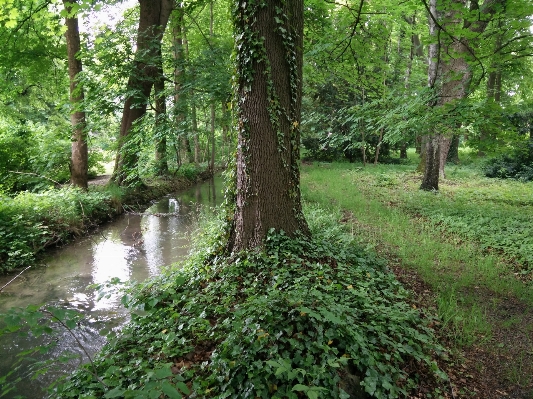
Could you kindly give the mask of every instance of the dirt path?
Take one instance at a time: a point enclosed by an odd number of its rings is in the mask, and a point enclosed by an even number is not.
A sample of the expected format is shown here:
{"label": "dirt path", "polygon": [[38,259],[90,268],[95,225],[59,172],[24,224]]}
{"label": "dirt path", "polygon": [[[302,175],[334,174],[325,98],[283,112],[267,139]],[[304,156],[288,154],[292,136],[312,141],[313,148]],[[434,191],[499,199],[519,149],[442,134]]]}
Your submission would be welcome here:
{"label": "dirt path", "polygon": [[111,175],[100,175],[96,177],[91,179],[90,178],[88,182],[89,186],[99,186],[106,185],[109,181],[111,177]]}

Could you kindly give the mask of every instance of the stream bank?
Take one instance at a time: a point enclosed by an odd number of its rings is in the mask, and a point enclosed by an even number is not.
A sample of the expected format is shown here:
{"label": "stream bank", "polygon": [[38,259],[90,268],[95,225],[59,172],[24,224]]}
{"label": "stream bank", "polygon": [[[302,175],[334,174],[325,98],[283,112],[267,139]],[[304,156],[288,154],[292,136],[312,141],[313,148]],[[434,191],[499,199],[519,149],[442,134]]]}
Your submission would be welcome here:
{"label": "stream bank", "polygon": [[88,192],[68,187],[51,190],[41,193],[22,192],[15,197],[0,197],[0,274],[16,274],[35,263],[37,259],[46,249],[58,247],[86,235],[98,226],[115,218],[126,211],[136,211],[145,207],[151,201],[172,192],[178,191],[211,177],[212,173],[205,170],[196,170],[174,178],[162,178],[146,180],[143,187],[135,190],[104,185],[101,178],[98,184],[91,184]]}

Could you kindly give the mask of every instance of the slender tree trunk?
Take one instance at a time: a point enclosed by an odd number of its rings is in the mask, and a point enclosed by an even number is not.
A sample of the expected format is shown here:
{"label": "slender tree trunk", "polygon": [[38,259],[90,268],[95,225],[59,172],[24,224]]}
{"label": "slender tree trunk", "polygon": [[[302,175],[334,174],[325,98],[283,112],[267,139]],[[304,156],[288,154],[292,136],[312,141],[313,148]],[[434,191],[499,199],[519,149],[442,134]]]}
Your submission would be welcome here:
{"label": "slender tree trunk", "polygon": [[185,62],[186,64],[184,44],[185,40],[184,23],[184,10],[181,2],[176,7],[172,15],[173,50],[174,64],[174,79],[175,83],[174,90],[174,118],[178,136],[177,140],[180,144],[182,155],[179,157],[185,159],[190,163],[194,162],[194,157],[192,152],[188,134],[188,129],[184,126],[187,119],[187,101],[186,90],[183,88],[185,80]]}
{"label": "slender tree trunk", "polygon": [[77,16],[72,14],[72,7],[76,0],[62,0],[67,13],[66,22],[67,30],[65,34],[67,43],[68,65],[70,84],[70,98],[72,109],[71,115],[72,135],[70,173],[71,173],[70,181],[72,185],[85,189],[88,189],[88,149],[86,137],[86,117],[85,112],[80,109],[83,103],[84,97],[83,89],[78,83],[78,74],[82,72],[82,61],[77,57],[81,48],[78,21]]}
{"label": "slender tree trunk", "polygon": [[406,144],[405,142],[401,144],[400,149],[400,159],[406,159],[408,158],[407,153],[407,142]]}
{"label": "slender tree trunk", "polygon": [[376,165],[378,164],[380,149],[381,143],[382,145],[383,133],[383,128],[380,129],[380,134],[378,143],[376,147],[375,159],[374,160],[374,165]]}
{"label": "slender tree trunk", "polygon": [[236,5],[234,16],[237,44],[240,49],[237,58],[237,75],[238,136],[236,188],[236,207],[228,247],[231,252],[260,247],[270,230],[284,231],[287,235],[310,234],[302,212],[299,184],[299,153],[301,108],[303,49],[303,0],[269,0],[259,3],[253,3],[246,0],[239,0]]}
{"label": "slender tree trunk", "polygon": [[155,81],[154,85],[155,107],[155,125],[154,127],[156,140],[155,141],[156,150],[155,153],[155,175],[164,176],[168,174],[167,150],[166,129],[166,123],[167,113],[165,89],[165,82],[163,69],[162,65],[159,65],[158,70],[158,76]]}
{"label": "slender tree trunk", "polygon": [[[213,97],[210,106],[210,130],[211,154],[209,165],[209,169],[212,174],[214,172],[215,158],[215,115],[216,117],[215,110],[215,101]],[[213,0],[211,0],[210,5],[210,37],[212,41],[214,34],[214,23],[213,4]]]}
{"label": "slender tree trunk", "polygon": [[425,143],[425,149],[426,155],[424,177],[420,188],[427,191],[438,190],[439,188],[439,184],[440,152],[440,135],[433,135],[426,138]]}
{"label": "slender tree trunk", "polygon": [[141,184],[136,172],[138,161],[138,149],[133,145],[127,145],[130,143],[133,124],[145,115],[149,96],[153,85],[158,75],[158,59],[161,53],[161,40],[173,6],[173,0],[139,0],[140,6],[140,14],[137,38],[137,48],[133,71],[128,81],[127,87],[130,94],[126,99],[123,111],[119,137],[119,147],[116,158],[112,181],[121,186],[128,177],[132,185]]}

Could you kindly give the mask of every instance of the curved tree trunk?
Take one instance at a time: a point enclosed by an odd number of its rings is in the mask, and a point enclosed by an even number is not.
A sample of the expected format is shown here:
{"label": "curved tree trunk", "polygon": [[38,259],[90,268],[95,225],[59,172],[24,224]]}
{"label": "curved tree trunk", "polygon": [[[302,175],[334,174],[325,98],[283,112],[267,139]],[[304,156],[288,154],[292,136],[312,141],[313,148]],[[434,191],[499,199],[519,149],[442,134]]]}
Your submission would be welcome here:
{"label": "curved tree trunk", "polygon": [[309,234],[309,229],[302,213],[299,184],[299,154],[302,82],[303,1],[267,0],[259,5],[243,0],[236,3],[235,27],[237,32],[239,52],[237,56],[238,91],[237,95],[238,117],[238,131],[236,206],[228,247],[229,251],[238,251],[261,246],[270,229],[283,231],[290,236],[300,233]]}
{"label": "curved tree trunk", "polygon": [[84,99],[83,89],[77,83],[78,74],[82,72],[82,62],[77,56],[81,48],[78,21],[77,15],[72,15],[72,6],[77,0],[63,0],[64,6],[67,13],[66,22],[67,31],[65,33],[67,45],[69,78],[70,80],[70,97],[71,105],[73,109],[71,114],[72,134],[70,174],[70,184],[84,189],[88,189],[88,148],[86,138],[86,117],[85,112],[79,109]]}
{"label": "curved tree trunk", "polygon": [[140,14],[137,38],[137,48],[133,71],[128,81],[127,88],[129,95],[126,99],[123,110],[119,138],[119,148],[117,153],[113,175],[111,180],[121,186],[127,178],[130,184],[135,185],[141,183],[136,172],[138,164],[138,150],[132,142],[131,137],[133,124],[145,115],[151,90],[158,75],[158,68],[161,51],[161,40],[173,7],[173,0],[139,0],[140,6]]}

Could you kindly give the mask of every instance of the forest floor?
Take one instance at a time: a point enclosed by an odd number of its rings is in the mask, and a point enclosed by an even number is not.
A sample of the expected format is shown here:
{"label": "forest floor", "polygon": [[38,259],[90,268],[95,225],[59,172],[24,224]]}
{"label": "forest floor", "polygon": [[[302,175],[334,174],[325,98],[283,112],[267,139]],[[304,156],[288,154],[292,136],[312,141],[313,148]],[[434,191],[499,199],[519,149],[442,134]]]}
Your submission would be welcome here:
{"label": "forest floor", "polygon": [[[438,365],[450,376],[447,391],[442,393],[446,398],[513,399],[533,399],[533,291],[529,274],[522,274],[505,254],[487,253],[476,243],[442,230],[437,230],[426,217],[408,212],[402,208],[406,193],[410,199],[418,196],[419,177],[396,166],[369,166],[365,169],[347,164],[316,164],[302,168],[302,191],[304,199],[342,209],[344,214],[341,222],[348,224],[362,245],[372,248],[388,261],[389,267],[397,277],[413,294],[413,304],[436,317],[441,323],[435,332],[442,344],[450,350],[449,358]],[[427,395],[435,387],[425,386],[423,380],[421,389],[412,399],[432,397]],[[449,180],[443,183],[442,191],[453,190],[465,182]],[[517,208],[517,212],[528,212],[529,203]],[[497,192],[499,187],[495,186],[487,188]],[[490,182],[483,181],[485,189]]]}

